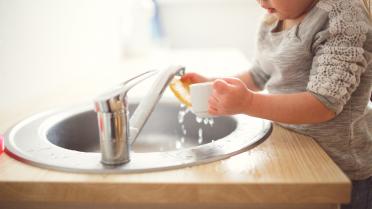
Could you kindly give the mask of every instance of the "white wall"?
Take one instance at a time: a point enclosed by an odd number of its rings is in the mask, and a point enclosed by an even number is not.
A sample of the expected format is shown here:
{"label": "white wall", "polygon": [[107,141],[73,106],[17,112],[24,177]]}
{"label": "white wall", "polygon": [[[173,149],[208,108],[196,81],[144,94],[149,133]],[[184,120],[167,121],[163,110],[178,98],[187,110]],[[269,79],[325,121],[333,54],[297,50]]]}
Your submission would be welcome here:
{"label": "white wall", "polygon": [[[45,100],[52,99],[67,100],[80,92],[95,94],[98,88],[108,84],[102,84],[102,80],[108,80],[115,84],[126,79],[120,76],[134,74],[136,69],[123,67],[127,62],[124,53],[128,38],[132,38],[129,29],[137,25],[130,25],[134,14],[138,14],[130,4],[141,0],[0,0],[0,118],[8,118],[19,111],[14,107],[22,104],[25,112],[34,112],[47,108],[42,105]],[[228,47],[238,47],[248,53],[252,50],[255,27],[258,9],[254,0],[167,0],[163,0],[161,5],[162,16],[167,35],[172,46],[176,48],[198,48],[227,46]],[[216,65],[220,66],[224,62],[228,62],[220,59]],[[212,59],[203,62],[216,62]],[[153,63],[158,63],[155,57]],[[86,96],[90,99],[91,95]]]}
{"label": "white wall", "polygon": [[[125,14],[125,1],[73,0],[0,0],[0,61],[1,77],[7,80],[11,78],[5,76],[11,76],[9,72],[22,69],[24,73],[28,73],[31,75],[35,72],[42,71],[47,74],[51,71],[62,73],[71,73],[80,68],[96,67],[98,65],[103,65],[109,62],[118,62],[122,53],[122,41],[120,27],[121,22]],[[70,76],[77,76],[73,74]]]}
{"label": "white wall", "polygon": [[170,46],[176,48],[190,48],[213,47],[232,47],[237,48],[244,52],[250,59],[254,54],[256,33],[260,18],[262,17],[264,11],[255,0],[159,0],[161,17],[163,24],[164,30]]}
{"label": "white wall", "polygon": [[81,88],[98,80],[92,80],[92,78],[108,77],[117,66],[124,62],[123,53],[123,22],[128,12],[128,1],[124,0],[15,0],[0,0],[0,121],[3,114],[10,114],[17,111],[12,108],[21,103],[30,103],[30,110],[32,110],[31,104],[39,100],[40,102],[51,95],[63,99],[72,92],[65,88],[72,85],[78,86],[74,91],[78,92]]}

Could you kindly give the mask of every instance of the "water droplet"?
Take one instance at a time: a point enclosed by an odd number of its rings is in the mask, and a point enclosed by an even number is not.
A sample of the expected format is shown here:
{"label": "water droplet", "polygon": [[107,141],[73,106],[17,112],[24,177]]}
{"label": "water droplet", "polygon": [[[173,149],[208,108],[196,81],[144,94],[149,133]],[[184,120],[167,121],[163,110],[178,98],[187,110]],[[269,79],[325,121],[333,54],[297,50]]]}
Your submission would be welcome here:
{"label": "water droplet", "polygon": [[185,158],[189,159],[193,157],[192,155],[186,155]]}
{"label": "water droplet", "polygon": [[186,112],[182,110],[180,110],[178,114],[178,120],[179,124],[182,124],[184,121],[184,119]]}
{"label": "water droplet", "polygon": [[203,140],[203,129],[201,128],[199,128],[198,133],[198,144],[202,144]]}
{"label": "water droplet", "polygon": [[36,151],[47,151],[51,149],[51,147],[41,147],[36,149],[38,150]]}
{"label": "water droplet", "polygon": [[208,118],[204,118],[203,123],[204,121],[205,126],[206,125],[209,123],[209,119]]}
{"label": "water droplet", "polygon": [[213,118],[209,118],[208,121],[209,124],[212,128],[214,124],[214,119]]}
{"label": "water droplet", "polygon": [[196,116],[196,121],[197,123],[201,123],[203,119],[200,117]]}
{"label": "water droplet", "polygon": [[176,141],[176,149],[180,149],[182,146],[181,142],[180,141]]}
{"label": "water droplet", "polygon": [[186,135],[187,134],[187,130],[185,128],[183,124],[181,127],[183,135]]}
{"label": "water droplet", "polygon": [[182,144],[185,143],[185,137],[181,137],[181,140],[180,141]]}

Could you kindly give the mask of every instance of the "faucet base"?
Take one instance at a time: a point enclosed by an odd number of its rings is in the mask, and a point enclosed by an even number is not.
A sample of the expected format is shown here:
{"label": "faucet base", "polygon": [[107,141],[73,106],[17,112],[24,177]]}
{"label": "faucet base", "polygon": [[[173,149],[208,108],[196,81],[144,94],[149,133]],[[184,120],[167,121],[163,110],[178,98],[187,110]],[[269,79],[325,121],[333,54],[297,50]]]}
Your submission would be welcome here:
{"label": "faucet base", "polygon": [[101,160],[100,162],[105,166],[118,166],[129,163],[130,161],[130,159],[129,159],[125,161],[115,162],[109,161],[105,161]]}
{"label": "faucet base", "polygon": [[107,113],[97,112],[100,141],[101,158],[101,162],[106,165],[120,165],[129,162],[130,158],[128,139],[129,132],[128,127],[127,119],[126,115],[129,114],[125,108],[123,111],[112,113]]}

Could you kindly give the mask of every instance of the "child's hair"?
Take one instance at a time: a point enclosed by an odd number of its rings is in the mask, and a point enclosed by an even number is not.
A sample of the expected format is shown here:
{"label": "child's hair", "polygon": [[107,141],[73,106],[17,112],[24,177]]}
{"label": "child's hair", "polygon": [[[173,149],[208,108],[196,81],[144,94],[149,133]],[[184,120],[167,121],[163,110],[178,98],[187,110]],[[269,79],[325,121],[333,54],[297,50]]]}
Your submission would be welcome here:
{"label": "child's hair", "polygon": [[370,18],[372,18],[371,12],[372,14],[371,7],[371,0],[363,0],[364,5],[368,13]]}
{"label": "child's hair", "polygon": [[[364,5],[365,8],[368,14],[370,19],[372,19],[372,15],[371,0],[361,0]],[[269,25],[273,24],[276,20],[275,16],[273,15],[267,15],[264,19],[265,24]]]}

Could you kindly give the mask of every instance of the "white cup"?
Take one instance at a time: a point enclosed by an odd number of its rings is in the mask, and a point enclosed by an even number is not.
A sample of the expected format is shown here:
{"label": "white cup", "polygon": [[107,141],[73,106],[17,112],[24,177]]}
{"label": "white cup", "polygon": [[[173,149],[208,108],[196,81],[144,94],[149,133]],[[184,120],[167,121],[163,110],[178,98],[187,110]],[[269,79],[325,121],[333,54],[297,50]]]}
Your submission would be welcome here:
{"label": "white cup", "polygon": [[190,93],[192,106],[191,109],[194,114],[199,117],[214,117],[209,114],[208,113],[208,102],[209,98],[212,93],[213,88],[212,86],[213,82],[206,82],[204,83],[198,83],[190,85]]}

